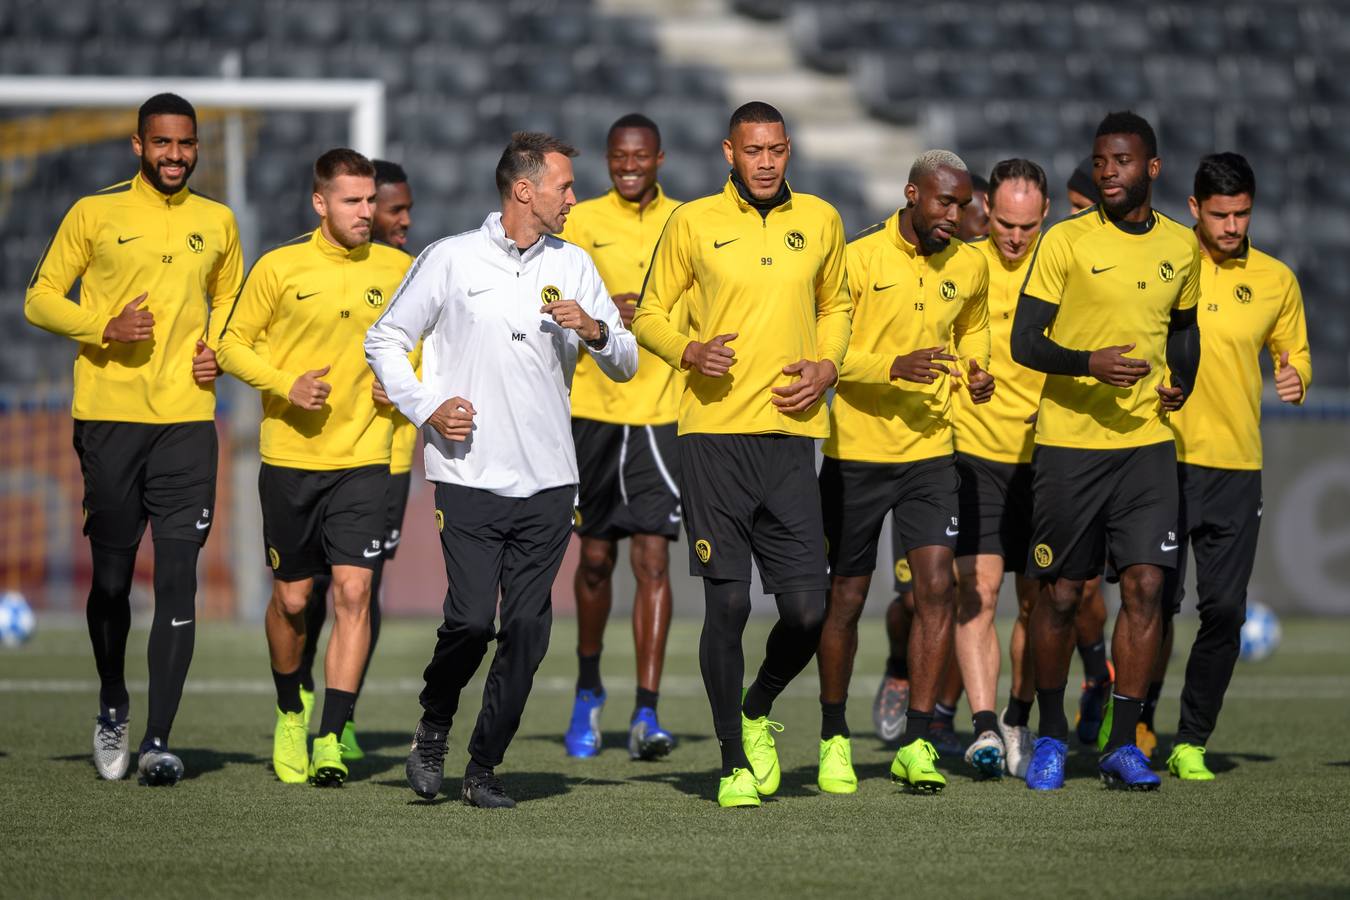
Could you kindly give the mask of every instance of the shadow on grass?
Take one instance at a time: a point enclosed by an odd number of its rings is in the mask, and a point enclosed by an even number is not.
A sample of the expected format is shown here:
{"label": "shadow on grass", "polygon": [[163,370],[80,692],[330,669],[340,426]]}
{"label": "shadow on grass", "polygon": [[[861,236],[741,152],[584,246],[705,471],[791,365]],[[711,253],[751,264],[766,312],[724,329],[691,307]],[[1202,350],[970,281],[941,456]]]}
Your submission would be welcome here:
{"label": "shadow on grass", "polygon": [[1205,756],[1205,764],[1215,775],[1230,771],[1238,767],[1241,762],[1252,762],[1257,763],[1274,762],[1276,757],[1264,754],[1246,753],[1223,753],[1207,752]]}
{"label": "shadow on grass", "polygon": [[[600,785],[604,786],[623,785],[625,781],[583,777],[557,772],[528,772],[505,772],[500,775],[506,793],[519,804],[541,800],[570,793],[575,787]],[[409,805],[420,806],[438,805],[450,801],[458,801],[462,780],[460,776],[447,774],[442,785],[441,795],[432,800],[414,798],[409,800]],[[389,778],[370,782],[378,786],[396,788],[412,793],[405,778]]]}
{"label": "shadow on grass", "polygon": [[401,731],[368,731],[357,728],[357,741],[366,752],[382,750],[386,748],[400,746],[406,749],[411,743],[413,730]]}
{"label": "shadow on grass", "polygon": [[629,781],[668,785],[687,796],[716,803],[717,779],[715,769],[708,768],[694,771],[686,771],[680,772],[664,770],[653,772],[649,774],[632,776]]}
{"label": "shadow on grass", "polygon": [[[270,771],[270,759],[246,753],[219,751],[210,749],[173,747],[172,750],[183,762],[185,770],[183,780],[188,781],[222,769],[228,764],[256,765],[266,763]],[[80,753],[54,757],[50,757],[50,761],[65,762],[90,762],[91,757],[89,753]],[[135,778],[137,769],[137,757],[134,753],[129,766],[129,777]],[[91,768],[90,773],[94,778],[98,777],[97,772]]]}
{"label": "shadow on grass", "polygon": [[[625,730],[617,730],[601,731],[601,744],[602,750],[615,749],[621,749],[626,751],[629,732]],[[553,734],[533,734],[520,736],[516,739],[535,742],[549,743],[561,746],[563,742],[563,733]],[[693,734],[679,734],[675,736],[678,744],[691,744],[703,742],[710,739],[709,734],[699,733]]]}
{"label": "shadow on grass", "polygon": [[1342,761],[1333,761],[1324,763],[1325,766],[1332,767],[1345,767],[1350,768],[1350,760],[1346,760]]}

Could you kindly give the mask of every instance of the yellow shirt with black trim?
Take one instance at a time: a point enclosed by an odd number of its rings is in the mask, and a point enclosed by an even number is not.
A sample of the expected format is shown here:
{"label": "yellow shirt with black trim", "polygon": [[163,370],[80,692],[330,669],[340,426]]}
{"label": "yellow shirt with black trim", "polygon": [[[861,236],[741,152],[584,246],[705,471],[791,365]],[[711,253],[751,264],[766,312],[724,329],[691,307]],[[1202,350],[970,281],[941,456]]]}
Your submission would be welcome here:
{"label": "yellow shirt with black trim", "polygon": [[[585,249],[596,265],[611,296],[628,293],[639,294],[655,246],[671,213],[680,205],[657,187],[657,195],[645,209],[622,198],[615,189],[601,196],[578,204],[569,214],[561,237]],[[579,355],[572,383],[571,408],[572,416],[616,424],[641,425],[672,423],[677,420],[683,375],[640,346],[638,370],[632,380],[622,383],[608,379],[585,351]],[[680,314],[678,302],[672,314],[678,321]]]}
{"label": "yellow shirt with black trim", "polygon": [[954,348],[963,373],[973,358],[985,369],[989,366],[989,331],[986,300],[989,276],[984,254],[955,238],[942,251],[925,257],[900,234],[900,211],[848,244],[848,280],[854,307],[851,336],[830,413],[832,429],[822,449],[827,456],[843,460],[892,463],[916,461],[953,453],[952,377],[939,377],[930,385],[889,379],[894,358],[924,347]]}
{"label": "yellow shirt with black trim", "polygon": [[1041,397],[1035,435],[1036,444],[1085,449],[1112,449],[1144,446],[1173,440],[1172,431],[1164,420],[1157,391],[1166,376],[1166,347],[1171,311],[1195,307],[1199,297],[1199,247],[1190,229],[1154,210],[1148,231],[1137,234],[1124,230],[1094,206],[1047,229],[1035,252],[1022,293],[1060,307],[1047,335],[1056,343],[1072,350],[1093,351],[1110,346],[1136,345],[1124,355],[1149,362],[1150,372],[1129,388],[1114,387],[1089,376],[1047,375]]}
{"label": "yellow shirt with black trim", "polygon": [[1035,245],[1018,261],[1009,264],[1002,256],[993,240],[982,238],[968,243],[985,256],[989,270],[988,313],[991,344],[989,370],[996,380],[996,390],[987,404],[974,405],[966,391],[956,391],[955,446],[957,451],[993,461],[1013,464],[1031,462],[1034,426],[1026,421],[1037,409],[1046,375],[1016,363],[1011,357],[1011,334],[1017,303]]}
{"label": "yellow shirt with black trim", "polygon": [[[263,461],[272,465],[313,470],[329,470],[390,463],[393,407],[377,407],[372,397],[373,375],[365,359],[363,338],[399,285],[413,258],[387,245],[368,243],[351,250],[334,245],[318,230],[264,254],[251,269],[222,334],[218,354],[221,368],[263,392],[263,417],[259,446]],[[301,374],[331,366],[331,370],[319,379],[331,385],[331,393],[321,410],[307,411],[289,403],[288,393]],[[265,333],[266,353],[261,355],[255,347]]]}
{"label": "yellow shirt with black trim", "polygon": [[[845,242],[842,223],[834,208],[816,196],[790,192],[788,200],[763,215],[742,198],[729,178],[722,192],[683,204],[672,213],[656,248],[632,326],[639,343],[676,370],[691,339],[704,342],[726,332],[740,335],[728,345],[735,351],[735,363],[723,378],[710,378],[688,370],[679,409],[679,433],[774,433],[824,438],[829,429],[828,411],[823,401],[800,413],[784,414],[773,405],[771,389],[791,385],[798,378],[783,373],[783,368],[801,360],[830,360],[840,368],[848,342],[852,304],[845,273]],[[688,323],[679,320],[677,305],[682,297]]]}
{"label": "yellow shirt with black trim", "polygon": [[1289,364],[1299,373],[1306,391],[1313,378],[1302,295],[1296,277],[1283,262],[1247,244],[1238,256],[1218,264],[1202,253],[1201,260],[1199,320],[1204,345],[1196,384],[1184,407],[1169,418],[1176,437],[1178,460],[1184,463],[1224,469],[1258,470],[1263,466],[1260,426],[1262,380],[1258,358],[1263,347],[1268,347],[1276,366],[1283,351],[1289,352]]}
{"label": "yellow shirt with black trim", "polygon": [[[161,194],[139,175],[79,200],[67,213],[32,274],[25,297],[25,315],[32,324],[81,344],[74,366],[73,418],[156,424],[213,420],[215,412],[215,383],[198,385],[191,374],[198,339],[214,347],[220,319],[211,327],[213,314],[223,315],[239,291],[244,272],[235,218],[228,207],[185,188],[172,195]],[[142,292],[148,295],[141,307],[154,315],[153,339],[134,343],[103,342],[106,323]],[[67,297],[78,278],[80,284],[78,304]]]}

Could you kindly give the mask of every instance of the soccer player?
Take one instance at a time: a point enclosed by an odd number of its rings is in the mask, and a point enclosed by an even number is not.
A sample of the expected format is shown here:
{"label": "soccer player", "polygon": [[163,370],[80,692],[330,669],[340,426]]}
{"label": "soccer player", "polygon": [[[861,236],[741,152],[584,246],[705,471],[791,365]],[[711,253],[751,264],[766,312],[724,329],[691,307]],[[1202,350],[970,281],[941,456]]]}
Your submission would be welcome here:
{"label": "soccer player", "polygon": [[[221,335],[221,368],[261,391],[264,417],[260,433],[261,465],[259,479],[265,548],[275,582],[264,620],[277,699],[272,761],[275,774],[282,782],[341,787],[348,773],[340,737],[350,720],[370,645],[371,580],[382,556],[392,428],[391,409],[375,402],[373,377],[361,351],[365,330],[378,318],[412,260],[402,251],[370,241],[376,192],[374,165],[357,152],[342,147],[325,152],[313,165],[313,206],[321,221],[317,229],[263,255],[252,268]],[[307,725],[301,693],[301,660],[306,634],[306,608],[315,576],[331,572],[335,616],[325,660],[325,693],[321,719],[311,758],[306,746]],[[266,335],[266,353],[259,353],[255,345]]]}
{"label": "soccer player", "polygon": [[[591,757],[600,751],[599,717],[607,696],[600,675],[600,656],[612,599],[612,582],[619,539],[630,538],[630,560],[636,583],[632,622],[637,665],[637,691],[629,727],[628,751],[632,759],[658,759],[672,751],[676,739],[659,724],[657,706],[672,604],[668,543],[678,538],[680,522],[679,461],[675,446],[680,384],[678,373],[641,348],[637,373],[631,381],[620,385],[607,378],[586,354],[579,357],[572,388],[572,429],[580,476],[575,529],[580,537],[580,558],[574,581],[578,624],[578,675],[574,704],[564,743],[569,757]],[[656,179],[664,159],[658,127],[651,119],[637,113],[620,117],[608,131],[606,159],[613,188],[603,196],[580,203],[570,213],[562,237],[588,251],[597,266],[625,325],[630,324],[651,254],[671,212],[680,204],[663,193]]]}
{"label": "soccer player", "polygon": [[[955,545],[958,585],[956,655],[975,717],[975,740],[965,751],[966,760],[985,776],[997,775],[996,760],[1016,777],[1024,777],[1031,749],[1028,719],[1034,697],[1032,679],[1028,677],[1025,627],[1039,584],[1021,575],[1027,555],[1032,505],[1032,418],[1039,402],[1044,375],[1013,362],[1010,345],[1013,320],[1023,280],[1049,208],[1047,179],[1041,167],[1028,159],[1008,159],[995,164],[989,180],[990,237],[971,244],[985,256],[989,271],[988,309],[991,337],[991,369],[999,373],[999,388],[988,405],[975,410],[968,395],[958,391],[955,424],[956,467],[960,478],[959,517],[963,525]],[[1015,572],[1019,611],[1010,646],[1014,690],[994,729],[979,711],[993,710],[1001,657],[993,618],[1005,572]]]}
{"label": "soccer player", "polygon": [[[441,789],[447,740],[461,695],[495,637],[497,647],[487,677],[460,795],[469,806],[493,808],[515,807],[496,772],[518,727],[536,671],[547,649],[552,619],[551,587],[570,537],[578,473],[570,426],[569,388],[582,342],[601,371],[614,380],[628,381],[637,369],[637,348],[590,257],[581,248],[557,238],[573,205],[573,147],[543,133],[517,132],[495,169],[502,211],[489,214],[480,229],[437,241],[422,252],[388,309],[366,336],[366,355],[391,400],[427,436],[427,477],[435,484],[436,516],[448,581],[443,617],[419,702],[423,708],[406,764],[408,783],[419,796],[433,799]],[[407,356],[425,338],[423,374],[419,381]],[[500,592],[501,622],[495,625]]]}
{"label": "soccer player", "polygon": [[[1160,783],[1135,744],[1135,731],[1160,641],[1163,568],[1175,568],[1177,547],[1176,451],[1164,415],[1180,408],[1194,380],[1200,350],[1195,308],[1199,290],[1199,251],[1189,231],[1151,208],[1151,185],[1162,167],[1152,127],[1132,111],[1108,114],[1099,125],[1093,147],[1094,178],[1103,202],[1047,230],[1033,257],[1014,320],[1012,354],[1015,362],[1046,373],[1035,431],[1033,525],[1028,570],[1044,587],[1029,621],[1041,727],[1026,777],[1028,787],[1045,791],[1063,786],[1068,728],[1062,705],[1077,612],[1085,581],[1101,572],[1108,554],[1121,578],[1122,607],[1112,637],[1117,679],[1113,693],[1114,719],[1098,768],[1108,786],[1149,791]],[[1164,366],[1172,372],[1171,384],[1164,384]]]}
{"label": "soccer player", "polygon": [[1079,162],[1071,174],[1066,186],[1066,198],[1070,208],[1070,215],[1076,214],[1100,202],[1100,195],[1093,179],[1093,170],[1092,159],[1090,156]]}
{"label": "soccer player", "polygon": [[[700,662],[723,759],[717,799],[722,807],[760,806],[760,797],[777,791],[781,772],[772,734],[783,727],[767,719],[775,698],[815,655],[824,608],[827,579],[819,491],[815,474],[814,441],[830,429],[823,394],[834,383],[848,343],[851,304],[845,274],[845,242],[839,213],[818,197],[791,191],[785,179],[791,148],[782,114],[764,102],[749,102],[733,112],[722,150],[733,170],[722,192],[683,204],[671,216],[656,248],[633,325],[640,343],[674,368],[688,370],[679,415],[680,486],[693,575],[704,578],[705,618],[700,645]],[[779,617],[769,636],[763,665],[742,699],[744,667],[742,635],[751,607],[749,583],[753,555],[766,591],[775,595]],[[686,301],[688,336],[676,319],[677,302],[694,286]]]}
{"label": "soccer player", "polygon": [[[379,636],[382,618],[380,598],[383,569],[395,556],[400,542],[411,482],[411,472],[417,439],[417,429],[394,409],[390,467],[390,480],[385,507],[383,553],[375,562],[371,578],[370,605],[370,644],[356,693],[358,698],[365,681]],[[376,198],[370,225],[372,240],[402,250],[406,247],[408,230],[411,226],[412,194],[406,173],[399,164],[377,159],[372,161],[375,172]],[[305,616],[305,640],[301,660],[301,693],[304,723],[308,727],[315,699],[313,669],[320,635],[327,616],[327,599],[332,582],[327,571],[314,576]],[[355,699],[350,718],[344,725],[340,740],[343,760],[349,762],[365,758],[355,731]],[[376,381],[373,387],[376,404],[389,407],[388,399]]]}
{"label": "soccer player", "polygon": [[[848,282],[855,306],[850,341],[830,415],[831,426],[819,479],[832,584],[819,649],[822,721],[818,786],[829,793],[853,793],[857,788],[845,709],[860,616],[876,562],[877,543],[885,516],[893,511],[912,575],[915,609],[908,650],[910,703],[900,747],[891,766],[892,777],[919,792],[935,793],[947,784],[934,765],[938,753],[927,738],[940,681],[950,654],[955,597],[953,550],[958,533],[957,476],[953,454],[951,394],[964,378],[975,402],[987,402],[995,386],[988,372],[989,340],[986,301],[989,273],[983,255],[955,237],[963,210],[971,201],[971,181],[964,162],[948,151],[932,149],[913,163],[905,190],[907,206],[848,244]],[[998,728],[991,710],[987,727]]]}
{"label": "soccer player", "polygon": [[[32,324],[80,343],[74,367],[74,443],[84,479],[84,532],[91,545],[92,583],[85,612],[101,687],[92,753],[99,776],[110,781],[124,777],[129,765],[129,698],[123,670],[130,623],[129,598],[138,546],[149,522],[154,544],[154,616],[148,644],[149,702],[138,762],[139,781],[148,785],[174,785],[183,777],[183,764],[167,745],[194,649],[197,558],[213,523],[217,462],[214,383],[219,371],[209,321],[237,294],[243,273],[236,221],[228,208],[186,187],[199,157],[194,106],[175,94],[157,94],[140,106],[131,146],[140,163],[135,177],[79,199],[67,214],[36,267],[26,292],[24,312]],[[66,298],[77,279],[80,284],[78,304]]]}
{"label": "soccer player", "polygon": [[[1247,236],[1256,192],[1255,177],[1246,159],[1236,153],[1219,153],[1200,160],[1189,205],[1202,252],[1199,315],[1206,350],[1186,409],[1170,418],[1177,442],[1180,503],[1178,566],[1163,591],[1170,645],[1170,620],[1182,603],[1187,547],[1194,547],[1200,626],[1187,663],[1176,742],[1167,762],[1170,773],[1184,780],[1213,780],[1204,758],[1206,745],[1214,729],[1239,650],[1248,581],[1253,567],[1261,514],[1261,349],[1268,348],[1274,360],[1276,393],[1284,403],[1302,404],[1312,375],[1302,296],[1296,277],[1285,264],[1252,246]],[[1167,659],[1164,654],[1148,700],[1155,705]]]}
{"label": "soccer player", "polygon": [[990,221],[989,198],[990,184],[983,176],[971,172],[972,192],[972,201],[962,210],[959,229],[956,236],[961,240],[968,243],[987,236],[990,231]]}

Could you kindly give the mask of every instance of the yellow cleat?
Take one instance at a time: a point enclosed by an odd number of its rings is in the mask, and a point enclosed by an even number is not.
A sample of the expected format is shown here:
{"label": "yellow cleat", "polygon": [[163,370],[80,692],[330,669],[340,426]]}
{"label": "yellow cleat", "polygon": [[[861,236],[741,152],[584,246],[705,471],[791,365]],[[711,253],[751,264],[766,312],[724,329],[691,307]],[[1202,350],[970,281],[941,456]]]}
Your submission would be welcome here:
{"label": "yellow cleat", "polygon": [[359,761],[365,758],[365,754],[357,742],[354,723],[349,719],[344,726],[340,740],[342,751],[342,761],[347,762]]}
{"label": "yellow cleat", "polygon": [[929,741],[918,739],[898,750],[890,768],[893,780],[906,784],[915,792],[933,794],[940,792],[946,785],[945,777],[936,769],[934,762],[938,757],[938,753]]}
{"label": "yellow cleat", "polygon": [[309,770],[309,758],[307,750],[307,729],[304,722],[304,714],[300,712],[286,713],[278,709],[275,728],[272,760],[274,772],[281,782],[291,784],[302,784],[308,780]]}
{"label": "yellow cleat", "polygon": [[818,786],[824,792],[835,794],[852,794],[858,790],[858,780],[852,764],[851,743],[849,738],[837,735],[827,740],[821,740],[819,755]]}
{"label": "yellow cleat", "polygon": [[730,776],[722,777],[719,782],[718,795],[719,806],[723,808],[759,807],[761,802],[756,781],[752,772],[741,768],[735,768]]}
{"label": "yellow cleat", "polygon": [[343,747],[337,735],[332,733],[315,738],[309,769],[309,781],[317,787],[341,787],[349,772],[343,761]]}
{"label": "yellow cleat", "polygon": [[758,793],[763,796],[769,796],[776,792],[780,784],[781,772],[772,731],[783,732],[784,726],[779,723],[773,722],[763,716],[752,720],[745,717],[742,712],[742,736],[743,748],[757,783]]}
{"label": "yellow cleat", "polygon": [[303,709],[303,721],[306,731],[311,723],[312,714],[315,704],[315,692],[301,687],[300,693]]}

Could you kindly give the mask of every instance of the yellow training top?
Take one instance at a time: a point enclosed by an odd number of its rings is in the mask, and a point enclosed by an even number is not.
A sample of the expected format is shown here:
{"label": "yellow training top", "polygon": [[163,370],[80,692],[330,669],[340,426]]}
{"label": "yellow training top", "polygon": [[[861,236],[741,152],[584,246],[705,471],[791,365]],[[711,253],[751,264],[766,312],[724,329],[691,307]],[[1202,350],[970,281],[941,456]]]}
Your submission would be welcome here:
{"label": "yellow training top", "polygon": [[[690,340],[705,342],[722,333],[736,333],[740,336],[729,344],[737,356],[729,372],[719,379],[688,371],[679,411],[679,433],[780,433],[824,438],[830,426],[824,402],[798,414],[784,414],[773,405],[771,389],[794,383],[798,378],[782,373],[784,367],[801,360],[830,360],[840,367],[848,341],[851,304],[845,272],[845,243],[841,218],[831,205],[812,195],[788,192],[788,199],[764,216],[741,196],[730,178],[722,192],[683,204],[672,213],[655,251],[632,327],[639,344],[678,370]],[[676,305],[683,295],[688,319],[688,335],[676,315]]]}
{"label": "yellow training top", "polygon": [[[100,420],[157,424],[213,420],[215,407],[214,384],[198,385],[191,374],[198,339],[214,345],[209,319],[237,296],[243,276],[238,234],[230,208],[185,188],[170,196],[158,192],[139,175],[81,199],[67,213],[32,275],[25,298],[25,317],[36,326],[81,342],[74,368],[73,417],[79,420]],[[154,314],[153,339],[133,343],[103,342],[104,327],[141,293],[149,295],[140,307]],[[79,304],[66,298],[78,278],[80,282]]]}
{"label": "yellow training top", "polygon": [[855,306],[850,340],[830,414],[832,430],[823,447],[824,454],[842,460],[877,462],[910,462],[953,453],[951,377],[939,377],[930,385],[889,379],[894,358],[924,347],[942,346],[961,358],[958,364],[964,374],[972,358],[987,370],[990,350],[986,298],[989,274],[983,254],[956,238],[932,256],[924,256],[899,233],[900,211],[848,243],[848,282]]}
{"label": "yellow training top", "polygon": [[1041,398],[1035,436],[1036,444],[1093,449],[1111,449],[1144,446],[1173,440],[1171,429],[1164,423],[1157,389],[1166,375],[1166,345],[1171,311],[1195,307],[1199,293],[1199,248],[1189,228],[1153,210],[1143,233],[1134,233],[1108,219],[1096,205],[1047,229],[1032,258],[1023,293],[1060,307],[1047,335],[1059,345],[1074,350],[1093,351],[1110,346],[1135,344],[1126,357],[1146,360],[1152,369],[1131,388],[1117,388],[1089,376],[1047,375]]}
{"label": "yellow training top", "polygon": [[1182,410],[1170,416],[1180,462],[1223,469],[1258,470],[1262,467],[1262,445],[1260,432],[1261,376],[1258,358],[1263,346],[1269,347],[1276,366],[1282,351],[1289,351],[1289,363],[1299,374],[1306,390],[1313,378],[1301,290],[1293,273],[1281,261],[1246,244],[1238,257],[1216,264],[1202,252],[1199,321],[1204,346],[1195,387]]}
{"label": "yellow training top", "polygon": [[[568,215],[562,237],[586,250],[594,261],[611,296],[628,293],[639,294],[655,246],[671,213],[680,205],[658,188],[656,197],[642,210],[612,189],[604,195],[578,204]],[[677,420],[683,376],[679,371],[668,366],[645,349],[639,348],[639,368],[632,380],[620,384],[605,376],[587,353],[579,354],[572,384],[571,407],[572,416],[617,424],[640,425],[672,423]],[[679,319],[678,302],[672,317]]]}
{"label": "yellow training top", "polygon": [[1029,463],[1032,455],[1034,426],[1026,421],[1037,409],[1046,375],[1017,364],[1011,357],[1011,333],[1018,299],[1035,246],[1015,264],[1006,262],[992,239],[982,238],[969,243],[985,255],[989,272],[988,311],[991,345],[989,370],[996,379],[996,389],[988,404],[974,405],[965,391],[956,392],[955,443],[957,451],[993,461],[1007,463]]}
{"label": "yellow training top", "polygon": [[[259,437],[262,460],[273,465],[314,470],[329,470],[390,463],[393,407],[377,408],[371,394],[374,377],[365,359],[363,338],[399,285],[412,260],[406,253],[382,244],[364,244],[350,251],[329,242],[319,228],[263,255],[252,268],[221,335],[219,351],[220,367],[263,392],[264,419]],[[318,379],[331,385],[331,392],[323,409],[309,412],[289,403],[288,393],[301,374],[327,366],[332,370]],[[266,357],[254,349],[265,332]]]}

